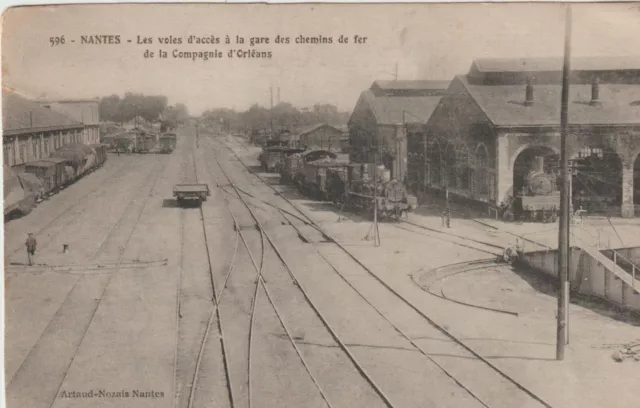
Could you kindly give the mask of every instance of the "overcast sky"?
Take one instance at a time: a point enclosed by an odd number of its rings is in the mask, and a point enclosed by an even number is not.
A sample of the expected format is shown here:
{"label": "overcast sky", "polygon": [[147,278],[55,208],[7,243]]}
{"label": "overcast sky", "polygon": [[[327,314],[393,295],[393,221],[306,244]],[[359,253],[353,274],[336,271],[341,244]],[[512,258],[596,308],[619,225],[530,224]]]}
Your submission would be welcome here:
{"label": "overcast sky", "polygon": [[[300,107],[321,103],[331,103],[348,112],[353,108],[361,91],[377,79],[393,79],[397,63],[399,79],[447,79],[467,71],[474,57],[562,56],[564,30],[564,7],[553,4],[436,5],[416,4],[370,5],[156,5],[105,5],[28,7],[11,9],[4,14],[2,38],[3,85],[29,97],[82,98],[120,94],[127,91],[166,95],[171,103],[184,102],[194,115],[214,106],[244,109],[254,103],[269,106],[269,86],[279,87],[282,100]],[[573,56],[640,56],[640,15],[635,5],[573,5]],[[319,36],[334,37],[333,45],[225,45],[160,45],[157,36],[219,36],[223,41],[226,34],[248,38],[254,36]],[[171,58],[172,50],[191,51],[218,50],[226,55],[229,49],[272,51],[272,59],[214,59],[207,61],[180,60]],[[118,45],[80,45],[80,35],[120,34],[122,43]],[[367,43],[360,45],[334,43],[342,33],[352,41],[354,35],[367,36]],[[156,53],[161,48],[170,53],[167,59],[144,59],[145,48]],[[51,48],[49,38],[65,35],[66,44]],[[153,45],[136,45],[137,35],[153,38]]]}

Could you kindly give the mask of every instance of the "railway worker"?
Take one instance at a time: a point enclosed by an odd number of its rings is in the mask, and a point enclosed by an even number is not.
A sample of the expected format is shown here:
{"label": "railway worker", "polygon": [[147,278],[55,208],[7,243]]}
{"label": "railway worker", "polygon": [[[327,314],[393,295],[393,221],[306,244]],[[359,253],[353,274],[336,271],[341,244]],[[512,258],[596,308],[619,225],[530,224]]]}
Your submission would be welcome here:
{"label": "railway worker", "polygon": [[33,258],[35,254],[36,250],[37,242],[35,237],[33,233],[29,233],[26,241],[25,244],[27,250],[28,262],[30,266],[33,265]]}

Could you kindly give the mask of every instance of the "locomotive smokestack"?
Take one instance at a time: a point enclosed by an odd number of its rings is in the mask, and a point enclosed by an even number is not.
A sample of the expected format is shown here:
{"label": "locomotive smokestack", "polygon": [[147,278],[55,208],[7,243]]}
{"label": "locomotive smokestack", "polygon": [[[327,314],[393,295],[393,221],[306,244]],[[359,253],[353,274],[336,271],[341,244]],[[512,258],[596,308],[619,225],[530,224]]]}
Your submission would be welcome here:
{"label": "locomotive smokestack", "polygon": [[597,77],[594,77],[592,81],[591,92],[592,96],[591,97],[590,105],[595,106],[600,105],[601,103],[599,99],[599,81]]}
{"label": "locomotive smokestack", "polygon": [[526,89],[526,93],[525,106],[529,106],[533,105],[534,101],[534,91],[531,77],[528,77],[527,80]]}

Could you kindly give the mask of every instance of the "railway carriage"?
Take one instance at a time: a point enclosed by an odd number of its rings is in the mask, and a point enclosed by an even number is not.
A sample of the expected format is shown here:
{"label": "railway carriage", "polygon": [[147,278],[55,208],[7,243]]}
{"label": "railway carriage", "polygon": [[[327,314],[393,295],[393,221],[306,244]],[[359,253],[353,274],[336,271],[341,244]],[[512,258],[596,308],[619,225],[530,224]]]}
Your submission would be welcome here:
{"label": "railway carriage", "polygon": [[106,144],[93,144],[88,146],[93,149],[95,151],[96,157],[96,165],[97,167],[101,167],[107,160],[107,153],[108,145]]}
{"label": "railway carriage", "polygon": [[42,191],[36,194],[40,196],[49,195],[58,189],[61,185],[61,180],[60,169],[55,162],[43,160],[27,163],[25,165],[25,172],[38,178],[42,184]]}
{"label": "railway carriage", "polygon": [[3,208],[5,216],[11,216],[15,214],[28,214],[36,204],[36,194],[33,192],[28,190],[15,172],[10,167],[5,165],[3,168]]}
{"label": "railway carriage", "polygon": [[41,160],[53,163],[55,167],[55,181],[57,188],[61,188],[67,183],[71,181],[66,178],[65,167],[67,165],[67,161],[63,158],[57,157],[49,157]]}
{"label": "railway carriage", "polygon": [[159,149],[160,153],[167,154],[171,153],[176,149],[177,141],[177,137],[175,133],[166,133],[161,135],[159,139]]}

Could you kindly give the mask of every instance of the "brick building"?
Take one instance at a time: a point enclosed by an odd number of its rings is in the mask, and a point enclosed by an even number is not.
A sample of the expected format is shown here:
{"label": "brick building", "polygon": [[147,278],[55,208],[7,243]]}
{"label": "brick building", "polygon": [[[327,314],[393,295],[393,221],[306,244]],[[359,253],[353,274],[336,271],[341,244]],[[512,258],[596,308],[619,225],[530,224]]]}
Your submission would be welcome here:
{"label": "brick building", "polygon": [[100,143],[100,129],[99,106],[99,101],[94,99],[82,99],[72,100],[64,100],[36,101],[42,106],[60,114],[67,116],[77,122],[84,124],[83,136],[80,142],[87,145]]}
{"label": "brick building", "polygon": [[[452,194],[496,205],[521,190],[525,171],[538,170],[557,175],[560,146],[561,59],[538,59],[474,60],[468,75],[457,75],[425,126],[408,126],[413,151],[421,154],[419,189],[442,189],[446,186]],[[634,191],[637,203],[640,170],[640,61],[624,58],[573,58],[569,104],[569,155],[577,169],[572,179],[573,202],[591,198],[594,210],[616,211],[626,217],[634,216]]]}
{"label": "brick building", "polygon": [[390,170],[393,178],[403,181],[407,170],[407,141],[405,136],[406,124],[413,123],[426,123],[446,90],[449,82],[445,81],[431,81],[418,80],[414,81],[375,81],[371,87],[362,93],[355,107],[348,123],[350,142],[349,152],[353,161],[361,163],[374,163],[373,151],[378,152],[378,162]]}
{"label": "brick building", "polygon": [[15,168],[19,173],[25,163],[48,157],[53,152],[67,143],[82,143],[84,125],[66,116],[44,107],[37,103],[13,93],[4,91],[3,96],[3,154],[4,164]]}

